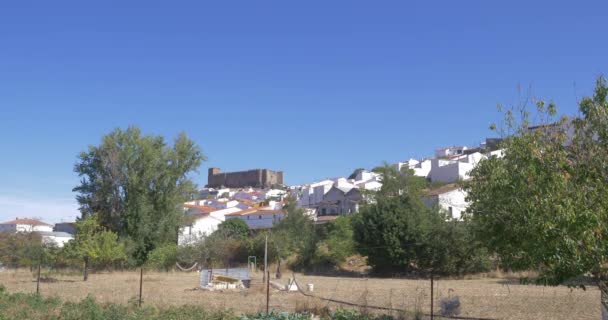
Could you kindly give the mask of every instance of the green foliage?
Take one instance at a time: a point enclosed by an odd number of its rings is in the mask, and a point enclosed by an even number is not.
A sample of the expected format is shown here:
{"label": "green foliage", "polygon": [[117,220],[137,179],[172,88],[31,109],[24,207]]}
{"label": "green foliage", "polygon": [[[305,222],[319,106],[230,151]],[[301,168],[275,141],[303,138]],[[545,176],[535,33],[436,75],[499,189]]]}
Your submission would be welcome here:
{"label": "green foliage", "polygon": [[297,260],[294,267],[306,267],[313,263],[316,252],[318,238],[315,232],[315,227],[312,220],[306,214],[304,210],[296,207],[296,202],[290,199],[283,208],[286,215],[273,229],[269,240],[279,259],[284,259],[291,255],[297,255]]}
{"label": "green foliage", "polygon": [[215,268],[240,265],[247,262],[249,243],[248,239],[236,239],[231,237],[227,237],[222,233],[215,232],[209,236],[201,239],[195,243],[185,246],[181,246],[177,248],[177,261],[189,264],[197,262],[204,267],[211,267]]}
{"label": "green foliage", "polygon": [[238,320],[231,310],[210,312],[199,306],[186,305],[177,307],[159,308],[148,306],[140,308],[134,305],[100,304],[90,296],[79,302],[68,302],[62,303],[58,298],[44,298],[40,295],[19,293],[9,294],[0,286],[0,319],[23,320],[41,320],[45,319],[62,320],[106,320],[110,319],[117,320],[164,320],[168,319],[191,320]]}
{"label": "green foliage", "polygon": [[117,129],[103,137],[100,146],[91,146],[79,155],[79,160],[74,169],[81,178],[80,186],[74,187],[83,217],[98,213],[101,225],[122,237],[129,237],[133,244],[133,253],[140,264],[147,259],[148,253],[158,246],[175,240],[179,228],[182,214],[179,204],[190,199],[196,192],[196,187],[187,176],[199,167],[204,158],[199,148],[183,134],[179,135],[170,147],[161,136],[144,136],[138,128],[131,127],[126,130]]}
{"label": "green foliage", "polygon": [[311,315],[289,313],[272,311],[268,314],[261,312],[257,314],[253,315],[244,315],[240,317],[240,320],[309,320]]}
{"label": "green foliage", "polygon": [[0,261],[3,265],[14,268],[21,267],[35,267],[41,260],[46,260],[45,252],[40,235],[36,233],[14,232],[0,232]]}
{"label": "green foliage", "polygon": [[242,220],[237,218],[232,219],[228,219],[219,224],[216,233],[220,234],[225,237],[229,238],[238,239],[246,239],[249,233],[249,228],[247,224]]}
{"label": "green foliage", "polygon": [[118,241],[118,235],[108,230],[99,224],[95,215],[92,215],[80,220],[76,224],[76,228],[77,232],[73,241],[66,243],[64,250],[65,254],[78,259],[88,259],[92,264],[100,267],[107,266],[112,263],[126,259],[126,253],[124,244]]}
{"label": "green foliage", "polygon": [[445,213],[436,208],[429,208],[422,202],[423,190],[427,183],[412,174],[410,170],[400,172],[388,166],[377,169],[382,175],[382,189],[374,195],[374,201],[363,206],[359,212],[353,216],[354,238],[357,244],[357,250],[368,257],[368,262],[376,272],[406,272],[417,271],[453,274],[486,270],[488,261],[484,250],[479,250],[474,241],[470,241],[470,234],[466,224],[455,221],[449,221]]}
{"label": "green foliage", "polygon": [[336,266],[344,262],[346,258],[354,254],[355,254],[355,244],[353,236],[353,229],[351,219],[350,217],[339,217],[327,225],[327,236],[323,240],[319,242],[317,250],[318,260],[323,261],[327,261],[332,265]]}
{"label": "green foliage", "polygon": [[[608,244],[605,225],[608,221],[608,191],[606,178],[608,174],[608,104],[606,100],[608,89],[605,79],[599,77],[593,97],[584,98],[580,103],[582,118],[574,120],[571,128],[564,117],[556,122],[551,120],[556,113],[555,105],[537,102],[537,111],[544,125],[528,131],[530,113],[523,107],[505,112],[506,129],[514,134],[504,143],[505,153],[503,158],[492,158],[482,161],[471,173],[472,178],[465,186],[471,202],[468,217],[472,222],[478,238],[498,255],[503,266],[516,270],[538,269],[541,275],[537,282],[549,284],[558,284],[569,278],[589,272],[598,274],[603,272],[602,267],[606,265],[606,255]],[[567,136],[569,129],[573,136]]]}
{"label": "green foliage", "polygon": [[173,268],[177,260],[177,245],[173,243],[169,243],[162,246],[158,247],[151,251],[148,257],[146,264],[150,267],[158,270],[167,271]]}

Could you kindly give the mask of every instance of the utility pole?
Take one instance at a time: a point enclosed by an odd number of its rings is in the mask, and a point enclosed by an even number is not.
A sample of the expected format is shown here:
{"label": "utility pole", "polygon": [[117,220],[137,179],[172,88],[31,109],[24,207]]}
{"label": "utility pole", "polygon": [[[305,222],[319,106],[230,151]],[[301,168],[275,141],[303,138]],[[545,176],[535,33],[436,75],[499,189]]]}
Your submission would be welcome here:
{"label": "utility pole", "polygon": [[433,270],[431,270],[430,278],[431,282],[431,296],[430,315],[431,320],[435,319],[434,318],[434,277]]}
{"label": "utility pole", "polygon": [[267,281],[266,280],[266,275],[268,271],[268,267],[267,262],[268,255],[267,251],[268,247],[268,236],[266,233],[265,240],[265,245],[264,262],[264,267],[263,282]]}
{"label": "utility pole", "polygon": [[139,294],[139,298],[138,305],[140,308],[142,304],[142,300],[143,284],[143,265],[140,269],[140,279]]}
{"label": "utility pole", "polygon": [[266,313],[268,316],[269,312],[269,292],[270,284],[269,286],[270,271],[267,271],[266,288]]}
{"label": "utility pole", "polygon": [[40,260],[38,265],[37,280],[36,293],[39,294],[40,290],[40,283],[41,267],[41,260]]}

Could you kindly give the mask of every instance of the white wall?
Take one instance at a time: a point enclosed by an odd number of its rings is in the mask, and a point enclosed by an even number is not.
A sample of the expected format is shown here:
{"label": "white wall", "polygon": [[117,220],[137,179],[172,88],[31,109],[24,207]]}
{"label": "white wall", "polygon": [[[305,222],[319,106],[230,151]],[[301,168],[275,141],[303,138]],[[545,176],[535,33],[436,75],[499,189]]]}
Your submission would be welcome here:
{"label": "white wall", "polygon": [[69,235],[61,235],[51,234],[47,235],[43,234],[44,235],[41,235],[43,244],[51,244],[61,248],[68,242],[72,240],[73,240],[73,236]]}
{"label": "white wall", "polygon": [[180,229],[178,236],[178,245],[184,245],[192,243],[216,231],[219,224],[225,220],[225,215],[229,213],[237,212],[241,210],[240,208],[233,207],[225,209],[214,211],[208,214],[201,215],[195,220],[191,226],[185,226]]}
{"label": "white wall", "polygon": [[462,219],[462,216],[468,207],[468,202],[466,202],[466,192],[461,189],[455,189],[441,194],[432,196],[424,197],[423,199],[426,205],[430,207],[437,205],[443,210],[449,214],[450,210],[452,218],[457,219]]}
{"label": "white wall", "polygon": [[273,214],[267,213],[255,213],[239,216],[228,216],[227,219],[240,219],[244,221],[248,225],[249,229],[263,229],[272,228],[274,224],[279,222],[285,215],[281,212],[276,213],[271,213]]}

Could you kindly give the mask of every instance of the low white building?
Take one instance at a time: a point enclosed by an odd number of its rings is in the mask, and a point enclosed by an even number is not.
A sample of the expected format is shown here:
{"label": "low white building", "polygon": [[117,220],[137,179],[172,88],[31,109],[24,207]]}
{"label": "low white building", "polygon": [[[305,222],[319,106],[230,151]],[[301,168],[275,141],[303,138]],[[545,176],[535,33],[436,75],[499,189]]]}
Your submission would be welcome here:
{"label": "low white building", "polygon": [[437,206],[446,212],[450,218],[461,220],[463,214],[467,209],[469,204],[466,200],[466,192],[460,188],[457,184],[449,184],[429,191],[427,193],[423,198],[425,204],[430,207]]}
{"label": "low white building", "polygon": [[74,235],[64,232],[53,232],[39,231],[35,232],[41,235],[43,245],[52,245],[61,248],[68,242],[74,239]]}
{"label": "low white building", "polygon": [[0,231],[26,232],[53,232],[53,226],[51,225],[35,219],[25,218],[19,218],[9,221],[0,224]]}
{"label": "low white building", "polygon": [[243,210],[235,206],[234,207],[223,209],[218,209],[213,207],[185,204],[184,207],[186,217],[191,220],[189,224],[180,228],[178,236],[178,245],[185,245],[193,243],[209,235],[217,230],[219,224],[225,221],[225,215]]}
{"label": "low white building", "polygon": [[465,151],[469,148],[465,146],[454,146],[452,147],[443,148],[437,149],[435,151],[435,156],[439,158],[455,156],[464,154]]}
{"label": "low white building", "polygon": [[259,229],[268,229],[273,227],[277,223],[281,221],[285,217],[285,213],[282,209],[278,209],[267,207],[262,208],[252,208],[250,209],[232,213],[226,215],[226,219],[240,219],[246,223],[250,230]]}

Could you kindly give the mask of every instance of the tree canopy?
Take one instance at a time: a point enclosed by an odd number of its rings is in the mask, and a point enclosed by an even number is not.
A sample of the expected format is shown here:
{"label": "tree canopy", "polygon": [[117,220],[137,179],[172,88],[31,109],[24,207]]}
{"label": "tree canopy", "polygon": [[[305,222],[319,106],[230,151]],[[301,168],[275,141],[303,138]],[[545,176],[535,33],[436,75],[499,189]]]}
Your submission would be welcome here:
{"label": "tree canopy", "polygon": [[97,146],[89,146],[88,150],[81,153],[74,169],[81,178],[80,185],[74,188],[83,218],[96,214],[101,225],[123,237],[128,238],[134,246],[133,251],[134,256],[141,264],[145,261],[148,253],[156,247],[165,243],[175,241],[182,213],[179,204],[190,199],[196,192],[195,184],[189,179],[189,174],[196,170],[205,158],[199,147],[184,134],[180,134],[172,145],[168,145],[162,136],[143,135],[137,127],[130,127],[126,130],[117,129],[102,138],[101,144]]}
{"label": "tree canopy", "polygon": [[605,272],[608,244],[608,179],[608,104],[606,100],[608,89],[605,79],[599,77],[594,95],[581,100],[579,109],[583,117],[572,119],[562,118],[555,121],[556,110],[554,105],[540,101],[536,103],[538,114],[543,121],[540,126],[530,127],[530,113],[521,106],[507,111],[505,125],[512,133],[504,143],[504,157],[482,160],[471,173],[471,180],[465,185],[471,205],[466,216],[472,222],[477,238],[497,254],[503,266],[515,270],[540,270],[540,276],[536,281],[547,284],[559,284],[570,278],[590,272],[599,275]]}

